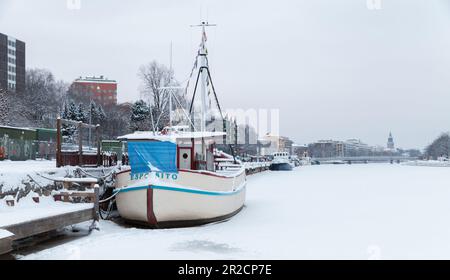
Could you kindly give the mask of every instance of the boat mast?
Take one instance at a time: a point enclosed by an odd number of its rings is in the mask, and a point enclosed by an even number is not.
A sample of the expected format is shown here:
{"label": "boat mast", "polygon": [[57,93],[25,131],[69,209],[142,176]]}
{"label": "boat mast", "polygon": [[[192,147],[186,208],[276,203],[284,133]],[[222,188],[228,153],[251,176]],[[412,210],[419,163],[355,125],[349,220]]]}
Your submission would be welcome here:
{"label": "boat mast", "polygon": [[206,44],[207,40],[206,31],[206,27],[211,26],[217,26],[214,24],[210,24],[207,22],[203,22],[199,25],[195,25],[191,27],[202,27],[202,39],[199,52],[198,54],[199,58],[200,80],[201,105],[201,124],[200,131],[206,131],[207,106],[208,102],[208,84],[207,86],[208,75],[207,48]]}
{"label": "boat mast", "polygon": [[203,21],[202,26],[202,41],[199,54],[200,60],[201,82],[201,131],[206,131],[206,117],[207,107],[206,109],[207,103],[207,72],[205,68],[203,67],[208,67],[207,62],[207,53],[206,42],[207,40],[206,35],[205,24]]}
{"label": "boat mast", "polygon": [[[173,84],[172,83],[173,67],[173,43],[171,40],[170,47],[170,62],[169,79],[170,77],[169,85]],[[172,128],[173,121],[172,114],[172,96],[173,94],[171,90],[169,93],[169,127]]]}

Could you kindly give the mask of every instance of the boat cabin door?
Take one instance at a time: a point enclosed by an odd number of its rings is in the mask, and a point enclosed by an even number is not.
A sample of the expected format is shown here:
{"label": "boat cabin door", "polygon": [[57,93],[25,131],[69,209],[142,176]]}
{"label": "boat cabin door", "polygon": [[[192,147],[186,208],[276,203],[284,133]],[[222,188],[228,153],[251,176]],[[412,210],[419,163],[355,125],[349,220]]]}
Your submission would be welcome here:
{"label": "boat cabin door", "polygon": [[190,148],[186,148],[180,147],[178,150],[178,157],[179,169],[184,169],[191,170],[192,168],[192,149]]}

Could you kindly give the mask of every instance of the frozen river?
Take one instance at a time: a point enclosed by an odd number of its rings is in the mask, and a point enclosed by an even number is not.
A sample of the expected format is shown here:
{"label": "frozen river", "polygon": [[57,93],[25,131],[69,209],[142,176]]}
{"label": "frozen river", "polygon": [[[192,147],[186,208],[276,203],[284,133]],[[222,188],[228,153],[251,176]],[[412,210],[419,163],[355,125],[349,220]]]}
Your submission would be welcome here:
{"label": "frozen river", "polygon": [[111,222],[101,222],[101,231],[27,256],[23,259],[310,259],[450,259],[450,168],[428,167],[419,167],[385,164],[368,164],[364,165],[329,165],[302,167],[292,172],[264,173],[248,177],[248,191],[246,207],[241,213],[228,222],[187,229],[152,230],[121,227]]}

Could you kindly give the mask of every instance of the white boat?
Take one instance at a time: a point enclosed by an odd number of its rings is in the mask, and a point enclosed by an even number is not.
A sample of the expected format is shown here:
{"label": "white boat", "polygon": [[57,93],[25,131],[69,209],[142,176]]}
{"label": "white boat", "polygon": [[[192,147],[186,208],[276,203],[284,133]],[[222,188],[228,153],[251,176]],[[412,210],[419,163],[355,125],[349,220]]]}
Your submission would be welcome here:
{"label": "white boat", "polygon": [[301,161],[298,157],[297,155],[291,155],[290,157],[290,161],[291,165],[293,165],[295,167],[299,167],[301,165]]}
{"label": "white boat", "polygon": [[310,157],[306,156],[300,159],[300,165],[303,166],[307,166],[312,165],[312,159]]}
{"label": "white boat", "polygon": [[[207,80],[211,78],[209,74],[207,59],[206,39],[204,35],[202,41],[199,53],[199,71],[198,76],[201,92],[202,104],[201,131],[195,131],[192,125],[192,131],[176,129],[167,129],[162,132],[136,132],[119,138],[127,141],[131,167],[116,174],[116,201],[119,213],[127,221],[157,228],[193,226],[227,219],[238,213],[244,206],[246,194],[246,175],[244,166],[235,161],[234,168],[219,168],[220,161],[217,157],[223,158],[223,153],[219,155],[215,147],[217,139],[223,139],[225,133],[206,131],[206,109],[204,101],[208,98],[207,87]],[[203,23],[203,35],[207,24]]]}
{"label": "white boat", "polygon": [[277,152],[272,155],[273,159],[269,168],[272,171],[290,171],[293,169],[293,165],[291,163],[290,157],[288,153],[286,152]]}

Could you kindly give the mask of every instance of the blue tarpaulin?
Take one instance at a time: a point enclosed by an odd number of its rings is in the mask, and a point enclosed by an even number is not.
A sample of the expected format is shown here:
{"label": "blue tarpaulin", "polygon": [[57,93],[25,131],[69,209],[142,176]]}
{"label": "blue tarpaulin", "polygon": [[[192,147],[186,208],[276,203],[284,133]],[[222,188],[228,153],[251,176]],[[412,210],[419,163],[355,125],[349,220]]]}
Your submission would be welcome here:
{"label": "blue tarpaulin", "polygon": [[130,141],[128,144],[128,151],[132,174],[141,173],[155,172],[178,173],[176,162],[176,144],[171,142],[161,142],[157,141],[153,142],[134,142]]}

